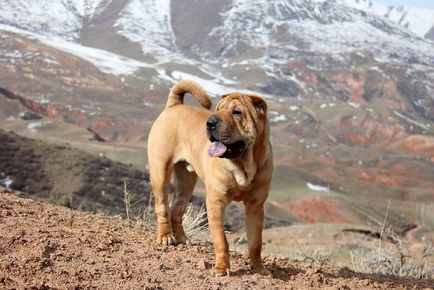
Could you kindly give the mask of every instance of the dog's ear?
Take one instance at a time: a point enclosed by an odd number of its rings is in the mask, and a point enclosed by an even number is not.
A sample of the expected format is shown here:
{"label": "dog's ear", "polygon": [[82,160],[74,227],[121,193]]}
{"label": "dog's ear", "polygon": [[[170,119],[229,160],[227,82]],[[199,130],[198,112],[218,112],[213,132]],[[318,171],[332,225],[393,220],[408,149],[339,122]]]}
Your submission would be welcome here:
{"label": "dog's ear", "polygon": [[260,97],[255,95],[251,95],[250,97],[252,100],[253,106],[259,109],[261,113],[265,113],[267,110],[267,104],[264,99]]}

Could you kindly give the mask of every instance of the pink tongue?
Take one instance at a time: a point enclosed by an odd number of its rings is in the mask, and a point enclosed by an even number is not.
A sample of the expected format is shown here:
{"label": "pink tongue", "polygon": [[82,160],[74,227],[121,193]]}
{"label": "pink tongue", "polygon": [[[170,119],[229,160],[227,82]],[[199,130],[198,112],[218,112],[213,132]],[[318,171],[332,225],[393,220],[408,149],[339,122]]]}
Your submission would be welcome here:
{"label": "pink tongue", "polygon": [[217,142],[212,142],[208,149],[208,152],[209,156],[214,157],[219,157],[223,155],[226,152],[227,148],[223,143],[216,141]]}

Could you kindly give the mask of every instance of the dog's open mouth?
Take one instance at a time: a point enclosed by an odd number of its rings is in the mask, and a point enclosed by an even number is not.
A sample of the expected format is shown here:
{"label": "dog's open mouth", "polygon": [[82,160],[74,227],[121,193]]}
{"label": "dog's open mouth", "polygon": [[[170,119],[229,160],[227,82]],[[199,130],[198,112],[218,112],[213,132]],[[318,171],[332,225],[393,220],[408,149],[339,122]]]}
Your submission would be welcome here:
{"label": "dog's open mouth", "polygon": [[237,158],[243,155],[246,148],[245,143],[245,142],[241,140],[235,142],[231,144],[226,144],[218,140],[211,136],[210,139],[211,143],[208,149],[208,152],[209,156],[214,157],[226,158],[230,159]]}

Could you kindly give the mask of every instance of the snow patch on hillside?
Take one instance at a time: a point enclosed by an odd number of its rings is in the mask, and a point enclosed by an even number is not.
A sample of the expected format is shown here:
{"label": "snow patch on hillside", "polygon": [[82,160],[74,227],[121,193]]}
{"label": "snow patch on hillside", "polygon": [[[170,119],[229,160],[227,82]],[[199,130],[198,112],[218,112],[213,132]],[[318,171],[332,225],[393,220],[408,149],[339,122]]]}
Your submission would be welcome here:
{"label": "snow patch on hillside", "polygon": [[432,43],[421,39],[415,38],[411,42],[403,38],[400,34],[394,33],[393,34],[377,29],[367,22],[360,19],[352,22],[335,23],[320,25],[315,21],[305,21],[297,23],[292,23],[291,27],[305,42],[310,44],[310,51],[321,52],[331,51],[337,54],[366,49],[367,50],[375,50],[377,54],[377,59],[383,59],[389,61],[393,61],[392,54],[398,56],[400,62],[402,59],[411,60],[417,60],[424,65],[434,65],[434,52]]}
{"label": "snow patch on hillside", "polygon": [[109,5],[111,1],[103,0],[70,0],[65,3],[70,3],[71,6],[75,6],[80,15],[89,19],[91,19],[95,16],[99,14]]}
{"label": "snow patch on hillside", "polygon": [[118,33],[126,37],[131,41],[136,42],[140,44],[144,53],[156,56],[169,56],[178,52],[175,42],[175,37],[171,27],[171,19],[170,0],[131,0],[121,13],[121,17],[115,22],[115,27],[118,28]]}
{"label": "snow patch on hillside", "polygon": [[110,2],[105,0],[66,0],[62,1],[40,0],[36,1],[32,0],[1,0],[0,23],[7,25],[13,26],[17,28],[47,36],[59,36],[66,40],[78,42],[80,36],[80,32],[84,19],[90,19],[102,11]]}
{"label": "snow patch on hillside", "polygon": [[132,74],[140,68],[154,68],[153,65],[138,61],[122,56],[103,50],[84,46],[71,42],[66,41],[58,37],[46,37],[25,31],[12,27],[0,24],[0,29],[3,30],[13,32],[37,40],[43,44],[63,51],[79,57],[93,64],[103,72],[116,75],[125,74]]}
{"label": "snow patch on hillside", "polygon": [[29,0],[24,0],[20,1],[2,1],[0,16],[0,22],[9,25],[14,26],[23,30],[39,33],[49,36],[63,36],[66,40],[75,41],[79,39],[79,30],[81,26],[81,18],[78,10],[73,6],[66,6],[63,1],[55,1],[43,0],[39,1]]}
{"label": "snow patch on hillside", "polygon": [[306,185],[310,190],[322,192],[330,192],[330,189],[327,187],[326,187],[319,185],[314,184],[307,182]]}
{"label": "snow patch on hillside", "polygon": [[407,28],[414,33],[421,37],[424,37],[434,25],[434,10],[404,5],[388,5],[369,0],[340,0],[339,2],[345,5],[361,10],[385,17]]}

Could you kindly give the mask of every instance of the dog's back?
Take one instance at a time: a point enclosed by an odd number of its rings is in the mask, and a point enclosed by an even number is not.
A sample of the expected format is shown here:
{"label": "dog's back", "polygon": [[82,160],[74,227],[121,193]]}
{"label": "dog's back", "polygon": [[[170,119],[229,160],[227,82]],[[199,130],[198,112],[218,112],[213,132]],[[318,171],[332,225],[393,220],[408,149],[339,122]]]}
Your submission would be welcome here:
{"label": "dog's back", "polygon": [[[161,169],[159,164],[164,164],[165,170],[170,169],[177,161],[182,160],[194,163],[194,155],[198,154],[195,148],[205,148],[208,141],[206,133],[206,121],[211,113],[209,109],[212,104],[204,89],[194,81],[190,80],[181,80],[173,86],[169,94],[167,103],[164,109],[154,122],[148,136],[148,167],[152,180],[152,175],[158,175],[157,171]],[[205,109],[197,106],[183,105],[183,101],[185,93],[191,94]],[[194,149],[187,149],[185,143],[181,140],[194,140]],[[203,169],[199,165],[195,167],[196,174],[203,175]],[[179,152],[184,152],[180,156]]]}

